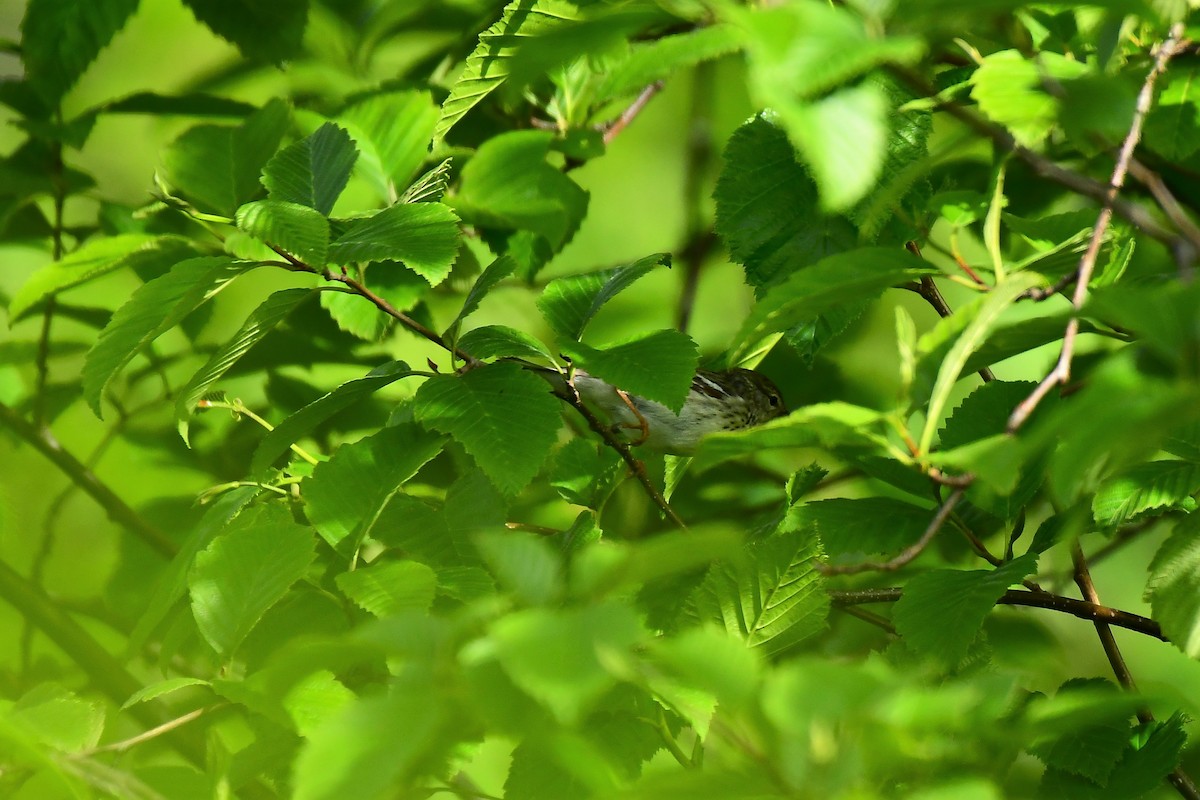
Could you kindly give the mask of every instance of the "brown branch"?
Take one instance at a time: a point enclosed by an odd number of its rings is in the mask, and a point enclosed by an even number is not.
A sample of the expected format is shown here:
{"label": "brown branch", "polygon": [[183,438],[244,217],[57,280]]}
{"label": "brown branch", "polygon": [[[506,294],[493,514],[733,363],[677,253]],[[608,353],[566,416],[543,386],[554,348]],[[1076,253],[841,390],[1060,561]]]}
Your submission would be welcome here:
{"label": "brown branch", "polygon": [[89,469],[64,448],[48,429],[39,430],[6,405],[0,402],[0,421],[52,462],[106,511],[110,519],[133,533],[162,555],[172,558],[178,550],[176,543],[144,519],[118,496]]}
{"label": "brown branch", "polygon": [[636,99],[622,113],[617,119],[604,128],[603,140],[606,145],[610,144],[641,112],[649,102],[663,87],[663,81],[657,81],[645,87]]}
{"label": "brown branch", "polygon": [[1130,160],[1130,174],[1148,189],[1164,213],[1187,240],[1192,249],[1190,254],[1182,252],[1177,248],[1174,255],[1184,271],[1190,270],[1197,253],[1200,253],[1200,229],[1183,208],[1158,173],[1150,169],[1135,157]]}
{"label": "brown branch", "polygon": [[[1077,312],[1082,308],[1098,254],[1113,214],[1147,115],[1153,102],[1153,88],[1157,78],[1165,69],[1170,59],[1178,50],[1184,26],[1180,23],[1173,26],[1167,39],[1157,47],[1154,66],[1147,75],[1139,92],[1131,125],[1121,147],[1108,185],[1102,197],[1102,208],[1093,229],[1091,237],[1077,269],[1072,304]],[[1007,430],[1011,433],[1019,429],[1054,386],[1066,384],[1069,379],[1075,343],[1079,328],[1079,320],[1076,315],[1068,323],[1059,357],[1054,367],[1029,396],[1017,406],[1009,417]]]}
{"label": "brown branch", "polygon": [[834,566],[819,564],[815,568],[825,576],[852,574],[869,571],[895,571],[908,564],[920,554],[942,527],[965,492],[965,487],[954,490],[940,508],[918,541],[887,562],[864,562],[850,565]]}
{"label": "brown branch", "polygon": [[[1109,625],[1123,628],[1147,635],[1163,641],[1167,641],[1158,623],[1151,619],[1129,612],[1086,601],[1050,593],[1016,589],[1009,590],[997,601],[997,605],[1008,605],[1039,608],[1060,612],[1088,621],[1102,621]],[[842,607],[873,603],[894,602],[901,598],[903,590],[898,587],[876,589],[831,591],[830,595],[835,606]]]}
{"label": "brown branch", "polygon": [[[953,313],[931,276],[923,276],[920,280],[904,287],[920,295],[936,312],[940,318],[949,318]],[[920,248],[916,242],[910,241],[905,244],[906,249],[915,256],[923,259]],[[986,383],[995,380],[994,374],[987,366],[977,372]],[[987,287],[964,263],[961,264],[978,284]]]}

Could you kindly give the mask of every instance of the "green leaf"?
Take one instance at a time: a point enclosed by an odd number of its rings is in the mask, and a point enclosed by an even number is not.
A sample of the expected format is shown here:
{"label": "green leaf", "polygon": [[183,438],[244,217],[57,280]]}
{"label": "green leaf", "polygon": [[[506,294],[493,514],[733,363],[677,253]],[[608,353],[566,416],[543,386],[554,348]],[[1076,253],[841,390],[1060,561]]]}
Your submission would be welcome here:
{"label": "green leaf", "polygon": [[358,606],[378,617],[383,617],[409,610],[427,612],[433,601],[437,586],[437,574],[429,567],[416,561],[393,561],[375,564],[339,574],[335,580],[339,589]]}
{"label": "green leaf", "polygon": [[177,396],[175,414],[178,429],[185,442],[188,442],[188,419],[194,410],[197,403],[224,374],[244,355],[285,319],[297,305],[313,295],[315,290],[300,288],[294,288],[274,292],[253,311],[233,337],[216,350],[203,367],[196,372]]}
{"label": "green leaf", "polygon": [[698,362],[698,355],[695,342],[685,333],[671,329],[659,331],[597,349],[579,342],[563,345],[563,351],[575,361],[576,366],[620,389],[662,404],[678,413],[687,399]]}
{"label": "green leaf", "polygon": [[725,460],[766,449],[819,447],[829,449],[850,448],[886,452],[889,446],[886,434],[887,414],[845,403],[835,402],[809,405],[792,412],[787,416],[756,427],[734,432],[715,434],[704,438],[693,464],[693,470],[703,471]]}
{"label": "green leaf", "polygon": [[482,227],[533,232],[547,241],[555,252],[572,237],[587,208],[588,194],[558,168],[545,162],[555,135],[547,131],[530,130],[501,133],[486,140],[462,170],[459,190],[455,198],[455,207],[466,220]]}
{"label": "green leaf", "polygon": [[605,691],[617,682],[604,664],[626,653],[643,638],[643,631],[635,613],[628,606],[611,603],[570,609],[531,609],[508,614],[492,624],[491,634],[500,662],[515,684],[543,704],[562,722],[569,725],[579,722]]}
{"label": "green leaf", "polygon": [[219,36],[235,45],[244,57],[253,61],[279,63],[296,58],[302,51],[302,41],[308,12],[308,0],[275,0],[265,3],[252,0],[183,0],[197,19]]}
{"label": "green leaf", "polygon": [[289,121],[289,109],[282,101],[274,100],[251,116],[239,127],[208,125],[195,126],[186,131],[171,144],[164,155],[164,167],[168,181],[203,210],[231,217],[239,206],[261,194],[260,172],[278,147]]}
{"label": "green leaf", "polygon": [[518,265],[509,255],[501,255],[482,271],[469,291],[459,312],[444,333],[443,337],[452,340],[457,339],[461,324],[465,318],[477,310],[484,297],[498,284],[513,273]]}
{"label": "green leaf", "polygon": [[715,628],[693,628],[673,638],[656,640],[652,650],[653,660],[684,680],[687,685],[714,694],[724,708],[740,707],[754,699],[763,667],[757,651],[743,646],[736,639],[720,633]]}
{"label": "green leaf", "polygon": [[311,208],[326,216],[330,214],[337,199],[347,183],[359,153],[346,130],[328,121],[306,138],[292,144],[276,153],[263,168],[262,182],[272,200],[297,204]]}
{"label": "green leaf", "polygon": [[607,100],[642,91],[648,85],[674,74],[679,70],[735,52],[740,48],[742,37],[737,29],[730,25],[716,24],[679,34],[664,36],[648,42],[637,42],[632,45],[629,54],[614,66],[604,72],[596,91],[597,97]]}
{"label": "green leaf", "polygon": [[[341,330],[367,341],[379,341],[394,327],[395,319],[362,295],[349,290],[324,291],[320,297],[322,306]],[[364,271],[366,275],[364,282],[368,289],[385,300],[397,311],[406,312],[418,307],[431,288],[429,282],[397,261],[371,262]]]}
{"label": "green leaf", "polygon": [[1151,604],[1154,619],[1160,623],[1164,633],[1175,646],[1192,658],[1200,658],[1200,517],[1192,513],[1180,521],[1171,536],[1160,546],[1149,567],[1150,576],[1146,586],[1145,597]]}
{"label": "green leaf", "polygon": [[496,486],[507,495],[515,495],[533,479],[555,440],[560,426],[559,407],[543,380],[514,364],[494,364],[471,370],[460,376],[439,376],[428,379],[416,393],[414,409],[416,418],[428,427],[450,435],[466,449]]}
{"label": "green leaf", "polygon": [[730,356],[730,364],[739,364],[742,358],[753,351],[759,342],[768,335],[789,329],[825,311],[846,303],[876,295],[884,289],[936,272],[900,249],[863,248],[830,256],[813,265],[791,275],[784,282],[773,287],[761,298],[741,328]]}
{"label": "green leaf", "polygon": [[344,444],[336,450],[329,460],[317,465],[301,487],[309,521],[332,547],[343,555],[349,556],[372,531],[383,509],[395,493],[426,463],[440,452],[444,443],[442,437],[428,432],[413,424],[390,426],[357,442]]}
{"label": "green leaf", "polygon": [[[1004,311],[1024,292],[1044,282],[1040,275],[1025,272],[1011,275],[1005,280],[999,283],[977,304],[959,310],[958,314],[967,314],[970,321],[941,364],[926,413],[926,424],[918,444],[921,453],[928,452],[953,387],[958,381],[971,354],[980,348]],[[920,344],[924,347],[924,337]]]}
{"label": "green leaf", "polygon": [[384,694],[361,698],[347,705],[312,731],[294,762],[295,800],[344,800],[350,798],[373,800],[394,795],[395,783],[415,770],[423,758],[445,759],[443,754],[430,755],[429,751],[438,747],[438,730],[444,724],[447,705],[440,702],[435,687],[402,687]]}
{"label": "green leaf", "polygon": [[[1187,737],[1183,729],[1183,716],[1176,712],[1165,722],[1157,722],[1144,726],[1132,742],[1128,742],[1123,752],[1102,784],[1060,769],[1048,768],[1038,789],[1038,798],[1052,798],[1067,797],[1083,800],[1104,800],[1117,797],[1139,798],[1154,790],[1177,765]],[[1093,751],[1087,754],[1093,765],[1102,755]]]}
{"label": "green leaf", "polygon": [[43,683],[22,696],[6,710],[6,715],[28,727],[40,742],[56,750],[68,753],[90,749],[98,743],[104,728],[105,718],[104,707],[97,701],[84,699],[64,688],[51,683]]}
{"label": "green leaf", "polygon": [[189,314],[253,265],[223,256],[188,259],[178,264],[168,273],[152,280],[137,289],[128,301],[117,310],[86,357],[81,376],[84,397],[96,415],[101,416],[100,404],[102,395],[109,382],[143,349],[163,333],[178,324]]}
{"label": "green leaf", "polygon": [[434,130],[433,140],[439,143],[454,125],[472,108],[503,83],[509,75],[509,62],[524,42],[577,18],[578,8],[562,0],[514,0],[506,6],[500,19],[480,35],[478,44],[466,61],[466,67],[452,87],[449,95],[443,103],[441,113]]}
{"label": "green leaf", "polygon": [[377,367],[361,378],[350,380],[291,414],[262,438],[254,452],[250,467],[250,473],[258,473],[265,469],[292,444],[304,437],[319,425],[353,404],[364,399],[380,389],[413,373],[405,362],[393,361]]}
{"label": "green leaf", "polygon": [[437,285],[447,277],[457,256],[460,240],[458,218],[448,207],[438,203],[394,204],[368,218],[352,221],[345,232],[329,245],[329,261],[339,264],[386,260],[400,261],[427,280],[430,285]]}
{"label": "green leaf", "polygon": [[802,528],[813,527],[826,553],[832,556],[852,554],[859,556],[870,554],[888,554],[897,552],[918,540],[928,525],[933,513],[929,508],[885,497],[864,497],[855,499],[837,498],[810,502],[793,510],[793,518]]}
{"label": "green leaf", "polygon": [[555,332],[565,339],[580,339],[587,325],[610,299],[659,266],[670,266],[671,260],[670,255],[661,253],[645,257],[622,267],[618,268],[555,279],[546,286],[537,302],[539,308]]}
{"label": "green leaf", "polygon": [[820,540],[801,531],[785,531],[750,547],[746,562],[721,563],[711,568],[697,595],[697,603],[702,615],[720,622],[730,634],[743,638],[750,647],[762,647],[767,654],[780,652],[824,630],[830,604],[814,562],[821,556]]}
{"label": "green leaf", "polygon": [[218,537],[196,556],[188,581],[193,614],[200,632],[212,647],[223,656],[230,657],[267,611],[278,602],[295,582],[305,575],[316,556],[315,540],[310,529],[296,524],[284,506],[274,504],[240,516]]}
{"label": "green leaf", "polygon": [[43,299],[120,269],[131,269],[141,274],[161,273],[170,266],[195,254],[188,241],[177,237],[129,233],[92,239],[70,254],[35,271],[24,283],[8,305],[10,325],[18,320]]}
{"label": "green leaf", "polygon": [[612,449],[585,438],[576,437],[569,440],[556,451],[549,477],[550,483],[565,501],[598,510],[611,493],[622,473],[619,457]]}
{"label": "green leaf", "polygon": [[451,176],[451,167],[453,159],[447,158],[415,180],[404,192],[399,199],[401,203],[440,202],[446,194]]}
{"label": "green leaf", "polygon": [[476,536],[474,541],[482,557],[497,582],[524,603],[531,605],[548,605],[561,598],[564,583],[561,557],[547,540],[536,535],[515,531],[506,531],[502,533],[484,532]]}
{"label": "green leaf", "polygon": [[473,329],[462,335],[458,342],[459,348],[479,359],[504,358],[539,358],[554,362],[555,358],[543,343],[531,335],[521,330],[501,325],[492,325]]}
{"label": "green leaf", "polygon": [[1088,67],[1083,63],[1052,52],[1039,52],[1035,60],[1026,58],[1017,50],[1005,50],[989,54],[971,76],[972,97],[989,118],[1007,127],[1020,144],[1035,148],[1052,129],[1058,117],[1058,100],[1044,88],[1047,80],[1058,81],[1081,77],[1087,73]]}
{"label": "green leaf", "polygon": [[121,707],[122,711],[139,703],[145,702],[176,691],[182,688],[194,686],[210,686],[210,681],[198,678],[186,677],[176,677],[154,682],[144,687],[129,697]]}
{"label": "green leaf", "polygon": [[439,113],[428,91],[405,90],[378,93],[357,101],[341,112],[337,120],[345,125],[358,147],[360,154],[357,164],[360,173],[366,176],[380,198],[392,201],[396,187],[406,187],[416,171],[428,156],[430,143]]}
{"label": "green leaf", "polygon": [[1200,465],[1183,461],[1154,461],[1133,466],[1105,480],[1098,489],[1092,501],[1092,513],[1097,524],[1106,527],[1114,527],[1145,516],[1154,516],[1170,510],[1195,511],[1197,504],[1193,495],[1200,490]]}
{"label": "green leaf", "polygon": [[317,268],[324,266],[330,238],[329,220],[308,206],[271,199],[247,203],[237,209],[235,219],[238,227],[266,244],[276,246]]}
{"label": "green leaf", "polygon": [[22,41],[21,54],[29,82],[49,107],[56,106],[62,98],[138,8],[138,0],[29,0],[21,25]]}
{"label": "green leaf", "polygon": [[1036,570],[1037,555],[1027,553],[993,570],[935,570],[914,576],[906,585],[901,599],[894,605],[893,622],[906,644],[916,652],[936,657],[942,664],[955,665],[966,655],[968,648],[978,633],[988,613],[1006,590]]}
{"label": "green leaf", "polygon": [[821,99],[803,105],[782,107],[779,113],[792,139],[803,154],[820,191],[821,208],[827,212],[843,211],[864,198],[876,183],[887,154],[889,104],[881,86],[869,83],[839,90]]}
{"label": "green leaf", "polygon": [[1145,122],[1145,141],[1154,150],[1171,161],[1180,162],[1190,157],[1200,146],[1200,66],[1189,64],[1180,64],[1175,66],[1163,76],[1167,81]]}

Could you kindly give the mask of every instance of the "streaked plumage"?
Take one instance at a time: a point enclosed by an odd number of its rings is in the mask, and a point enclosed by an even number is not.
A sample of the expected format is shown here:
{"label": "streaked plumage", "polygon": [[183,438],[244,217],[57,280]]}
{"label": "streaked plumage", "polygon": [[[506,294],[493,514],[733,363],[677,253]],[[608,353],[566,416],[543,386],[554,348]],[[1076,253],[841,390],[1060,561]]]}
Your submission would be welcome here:
{"label": "streaked plumage", "polygon": [[689,395],[678,415],[662,404],[629,394],[629,404],[622,397],[622,393],[609,384],[582,371],[576,372],[575,385],[584,401],[600,410],[632,442],[662,452],[685,455],[694,452],[702,437],[710,433],[751,427],[784,415],[787,411],[778,388],[765,376],[746,368],[721,372],[700,370],[693,379]]}

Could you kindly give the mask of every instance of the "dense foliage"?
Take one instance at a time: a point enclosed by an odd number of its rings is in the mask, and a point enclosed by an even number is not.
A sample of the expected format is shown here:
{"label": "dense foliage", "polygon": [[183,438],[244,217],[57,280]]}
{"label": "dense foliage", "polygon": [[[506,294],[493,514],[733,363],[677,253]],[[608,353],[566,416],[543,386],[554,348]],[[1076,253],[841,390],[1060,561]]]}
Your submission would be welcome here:
{"label": "dense foliage", "polygon": [[[1200,289],[1193,277],[1200,254],[1200,11],[1188,0],[1028,3],[1011,0],[183,0],[28,0],[5,45],[0,171],[0,293],[9,317],[0,352],[0,795],[17,798],[793,798],[1198,797],[1188,740],[1200,702]],[[792,413],[755,429],[714,435],[689,457],[647,453],[538,371],[580,369],[677,410],[697,368],[757,367],[781,386]]]}

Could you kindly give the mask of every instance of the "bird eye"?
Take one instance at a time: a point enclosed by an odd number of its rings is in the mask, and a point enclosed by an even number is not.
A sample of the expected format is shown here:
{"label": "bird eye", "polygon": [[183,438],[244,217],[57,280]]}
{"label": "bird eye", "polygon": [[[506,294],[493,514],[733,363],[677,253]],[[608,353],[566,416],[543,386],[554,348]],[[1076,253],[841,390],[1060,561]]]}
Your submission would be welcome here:
{"label": "bird eye", "polygon": [[780,398],[776,395],[772,394],[768,396],[768,400],[769,404],[773,407],[778,407],[780,402]]}

